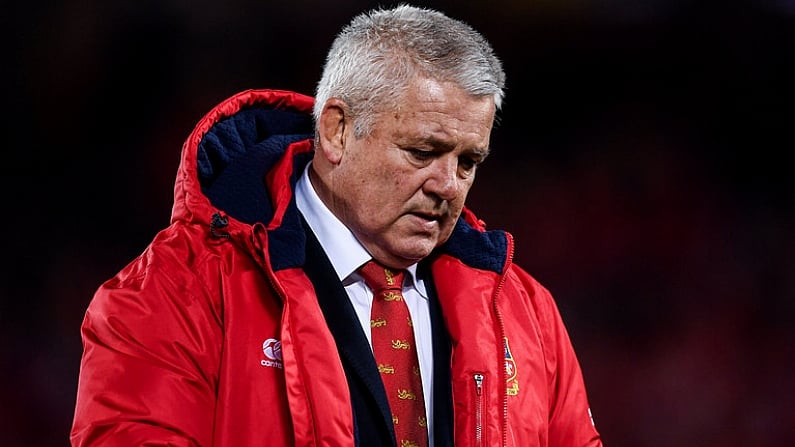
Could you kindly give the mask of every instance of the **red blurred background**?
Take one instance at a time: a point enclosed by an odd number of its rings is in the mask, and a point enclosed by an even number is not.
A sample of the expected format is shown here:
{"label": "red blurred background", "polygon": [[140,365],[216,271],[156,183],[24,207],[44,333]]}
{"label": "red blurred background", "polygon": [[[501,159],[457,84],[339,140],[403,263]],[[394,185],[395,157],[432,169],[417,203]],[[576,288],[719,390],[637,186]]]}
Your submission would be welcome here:
{"label": "red blurred background", "polygon": [[[511,230],[518,244],[516,260],[554,292],[580,357],[596,423],[607,446],[782,446],[795,440],[795,343],[795,189],[787,153],[795,149],[793,99],[795,39],[795,4],[792,0],[724,1],[670,0],[581,2],[576,0],[431,1],[421,3],[466,21],[485,34],[505,63],[508,87],[500,123],[493,133],[492,154],[481,170],[468,204],[491,227]],[[18,3],[3,6],[0,35],[7,50],[0,83],[4,100],[2,185],[6,237],[0,280],[0,439],[3,446],[67,446],[81,352],[79,325],[94,290],[139,253],[169,219],[175,174],[182,142],[196,121],[221,99],[246,88],[283,88],[311,94],[333,35],[356,13],[384,3],[371,1],[214,1],[90,1]]]}

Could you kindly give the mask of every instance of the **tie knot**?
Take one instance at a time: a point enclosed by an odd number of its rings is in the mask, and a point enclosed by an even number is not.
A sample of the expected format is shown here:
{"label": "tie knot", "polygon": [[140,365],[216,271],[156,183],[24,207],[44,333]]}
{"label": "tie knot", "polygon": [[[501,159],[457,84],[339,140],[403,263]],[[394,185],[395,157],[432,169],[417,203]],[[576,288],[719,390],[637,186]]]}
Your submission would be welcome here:
{"label": "tie knot", "polygon": [[401,290],[405,270],[395,270],[384,266],[373,260],[371,260],[358,269],[368,287],[375,293],[385,290]]}

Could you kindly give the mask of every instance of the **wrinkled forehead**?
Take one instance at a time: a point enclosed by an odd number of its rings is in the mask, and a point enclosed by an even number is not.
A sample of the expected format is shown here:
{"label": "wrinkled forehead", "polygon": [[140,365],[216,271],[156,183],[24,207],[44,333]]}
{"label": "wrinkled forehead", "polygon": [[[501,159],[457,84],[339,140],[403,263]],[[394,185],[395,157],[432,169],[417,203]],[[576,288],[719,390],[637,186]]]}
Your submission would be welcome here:
{"label": "wrinkled forehead", "polygon": [[457,146],[463,142],[470,146],[485,150],[487,148],[496,109],[492,95],[472,95],[453,83],[425,79],[413,83],[405,92],[396,106],[378,113],[375,118],[375,132],[418,142],[431,141],[440,146]]}

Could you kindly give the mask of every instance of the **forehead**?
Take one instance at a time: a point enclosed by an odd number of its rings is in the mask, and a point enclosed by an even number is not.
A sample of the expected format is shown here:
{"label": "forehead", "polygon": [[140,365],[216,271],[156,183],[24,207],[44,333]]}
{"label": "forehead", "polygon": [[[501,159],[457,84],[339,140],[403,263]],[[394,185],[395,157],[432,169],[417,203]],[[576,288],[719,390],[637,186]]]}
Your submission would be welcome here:
{"label": "forehead", "polygon": [[479,147],[487,147],[495,111],[493,96],[473,96],[455,84],[420,78],[410,84],[395,110],[382,112],[377,120],[378,130],[395,139],[429,141],[455,146],[463,144]]}

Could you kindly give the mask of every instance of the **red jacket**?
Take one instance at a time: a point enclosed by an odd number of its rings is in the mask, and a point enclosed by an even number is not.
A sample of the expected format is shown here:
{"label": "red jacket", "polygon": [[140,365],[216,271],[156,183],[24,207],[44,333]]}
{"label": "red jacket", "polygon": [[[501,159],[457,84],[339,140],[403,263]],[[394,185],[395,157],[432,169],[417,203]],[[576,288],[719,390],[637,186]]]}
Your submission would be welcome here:
{"label": "red jacket", "polygon": [[[354,445],[351,401],[339,355],[316,299],[313,287],[302,269],[303,235],[292,196],[295,181],[311,155],[312,98],[284,91],[249,90],[225,100],[203,118],[184,144],[170,226],[159,233],[140,256],[99,288],[89,306],[81,329],[84,346],[71,439],[73,446],[346,446]],[[549,292],[512,261],[514,245],[509,233],[486,230],[467,209],[448,242],[435,253],[431,268],[446,326],[452,342],[451,367],[455,446],[602,446],[591,420],[580,368],[560,315]]]}

